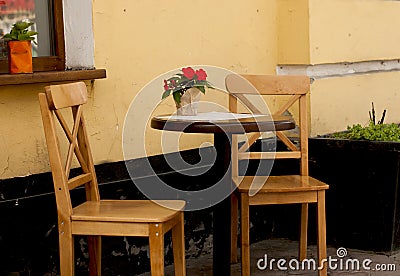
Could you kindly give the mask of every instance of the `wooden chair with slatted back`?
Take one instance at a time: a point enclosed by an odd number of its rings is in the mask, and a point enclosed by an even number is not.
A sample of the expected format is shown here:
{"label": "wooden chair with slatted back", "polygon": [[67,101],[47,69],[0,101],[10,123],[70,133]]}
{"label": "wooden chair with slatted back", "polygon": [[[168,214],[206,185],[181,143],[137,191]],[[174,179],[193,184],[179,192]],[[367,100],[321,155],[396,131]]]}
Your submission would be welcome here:
{"label": "wooden chair with slatted back", "polygon": [[[175,275],[185,275],[184,217],[183,210],[186,202],[178,200],[167,200],[162,202],[162,206],[150,200],[100,200],[99,191],[83,113],[83,106],[87,101],[87,89],[85,83],[81,82],[47,86],[44,93],[39,93],[39,100],[52,173],[56,198],[58,217],[60,272],[62,276],[74,275],[74,246],[73,239],[75,235],[83,235],[88,236],[89,250],[89,265],[90,275],[101,275],[101,236],[136,236],[149,238],[151,273],[155,275],[164,275],[164,234],[172,229],[172,235]],[[86,193],[86,201],[79,205],[73,206],[70,195],[70,190],[75,189],[84,185]],[[61,136],[66,136],[68,151],[66,155],[62,155]],[[83,173],[71,177],[71,166],[76,163]],[[55,129],[57,120],[63,131]],[[76,157],[77,162],[73,163],[73,156]],[[68,108],[73,112],[70,117]],[[67,119],[72,116],[72,120]]]}
{"label": "wooden chair with slatted back", "polygon": [[[306,76],[245,75],[228,75],[226,79],[226,87],[230,94],[229,99],[229,107],[231,112],[238,112],[238,102],[241,102],[255,113],[261,113],[253,103],[246,98],[246,94],[253,94],[285,96],[284,103],[274,115],[283,115],[294,103],[299,103],[299,134],[300,146],[295,145],[283,132],[275,132],[276,136],[286,145],[289,151],[275,152],[274,159],[294,158],[300,160],[300,175],[272,176],[238,176],[238,161],[245,159],[271,159],[271,153],[250,152],[249,148],[261,135],[261,133],[255,133],[239,148],[236,138],[232,144],[232,168],[233,180],[238,186],[237,192],[231,196],[232,208],[232,249],[231,261],[236,263],[237,259],[238,200],[240,205],[241,231],[241,253],[242,275],[250,275],[249,220],[249,206],[254,205],[287,204],[301,203],[300,239],[299,246],[299,259],[303,261],[306,257],[307,245],[308,203],[316,203],[317,209],[317,231],[318,257],[319,263],[326,258],[326,230],[325,207],[325,191],[330,186],[309,176],[308,165],[308,110],[307,97],[310,86],[310,79]],[[319,271],[319,275],[327,275],[326,263],[323,269]],[[255,190],[250,186],[255,182],[260,189]]]}

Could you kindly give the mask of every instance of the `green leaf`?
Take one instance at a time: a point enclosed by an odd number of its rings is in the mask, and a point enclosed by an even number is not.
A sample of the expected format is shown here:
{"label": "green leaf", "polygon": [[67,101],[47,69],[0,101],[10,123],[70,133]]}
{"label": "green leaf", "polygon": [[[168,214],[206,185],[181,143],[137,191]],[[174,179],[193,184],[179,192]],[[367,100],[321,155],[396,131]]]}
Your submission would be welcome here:
{"label": "green leaf", "polygon": [[10,32],[11,35],[14,35],[16,36],[21,32],[16,29],[12,29]]}
{"label": "green leaf", "polygon": [[375,125],[371,121],[368,126],[363,127],[359,124],[351,126],[352,127],[348,126],[347,131],[343,133],[337,133],[331,136],[335,138],[340,138],[356,140],[384,141],[400,141],[400,129],[399,125],[393,123],[391,124],[381,124]]}
{"label": "green leaf", "polygon": [[168,90],[164,91],[164,93],[162,95],[162,99],[164,99],[170,95],[171,91],[172,90]]}
{"label": "green leaf", "polygon": [[180,80],[180,77],[172,77],[167,80],[171,81],[169,80],[176,80],[174,81]]}
{"label": "green leaf", "polygon": [[3,37],[3,38],[8,39],[18,39],[16,37],[11,34],[5,34]]}
{"label": "green leaf", "polygon": [[17,38],[19,40],[27,40],[25,39],[30,37],[29,36],[25,36],[27,35],[22,33],[18,35]]}
{"label": "green leaf", "polygon": [[21,41],[30,40],[34,40],[34,38],[29,36],[28,34],[20,34],[17,39]]}
{"label": "green leaf", "polygon": [[34,31],[28,31],[26,34],[29,36],[33,36],[38,34],[38,32]]}
{"label": "green leaf", "polygon": [[26,29],[31,26],[33,25],[33,23],[21,21],[16,23],[13,26],[18,30],[22,30]]}
{"label": "green leaf", "polygon": [[26,41],[27,40],[33,41],[36,45],[35,38],[33,36],[38,34],[39,33],[34,31],[30,31],[27,29],[35,23],[31,22],[25,22],[21,21],[14,24],[9,34],[5,35],[4,37],[5,39],[14,40]]}
{"label": "green leaf", "polygon": [[205,90],[204,86],[195,86],[196,88],[200,90],[203,94],[205,94]]}
{"label": "green leaf", "polygon": [[175,101],[175,102],[179,104],[181,101],[181,95],[179,91],[173,93],[173,97]]}

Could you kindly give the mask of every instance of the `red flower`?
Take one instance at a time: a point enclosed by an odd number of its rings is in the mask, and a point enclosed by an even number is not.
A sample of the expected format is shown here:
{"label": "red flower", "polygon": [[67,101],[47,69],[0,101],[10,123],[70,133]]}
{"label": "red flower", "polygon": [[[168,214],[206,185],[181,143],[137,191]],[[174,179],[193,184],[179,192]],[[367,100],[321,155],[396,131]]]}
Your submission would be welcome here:
{"label": "red flower", "polygon": [[167,81],[168,80],[164,80],[164,89],[166,92],[169,88]]}
{"label": "red flower", "polygon": [[200,81],[206,80],[207,75],[205,71],[202,69],[198,69],[200,70],[196,70],[195,74],[196,74],[198,78],[196,78]]}
{"label": "red flower", "polygon": [[195,73],[194,69],[190,68],[192,67],[188,67],[186,68],[182,68],[182,71],[185,77],[189,79],[192,79],[194,77]]}
{"label": "red flower", "polygon": [[6,5],[6,2],[4,1],[0,1],[0,5]]}

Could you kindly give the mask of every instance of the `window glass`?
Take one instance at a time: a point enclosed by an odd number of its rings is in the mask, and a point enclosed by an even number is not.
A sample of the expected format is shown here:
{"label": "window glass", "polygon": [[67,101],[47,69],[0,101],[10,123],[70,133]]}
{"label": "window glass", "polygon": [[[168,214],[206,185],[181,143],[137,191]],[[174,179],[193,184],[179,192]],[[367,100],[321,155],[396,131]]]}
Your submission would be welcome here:
{"label": "window glass", "polygon": [[63,21],[62,0],[0,0],[0,73],[7,73],[7,47],[6,43],[2,38],[4,34],[9,33],[14,23],[22,20],[32,22],[35,24],[30,28],[39,33],[36,38],[37,44],[32,43],[33,67],[33,71],[41,71],[64,70],[65,66],[64,38],[63,25]]}
{"label": "window glass", "polygon": [[[50,36],[50,30],[49,26],[52,26],[49,14],[49,0],[0,0],[0,34],[1,38],[5,34],[10,32],[13,24],[18,21],[28,21],[36,23],[30,28],[32,30],[40,32],[36,39],[37,44],[32,43],[32,53],[33,57],[44,56],[52,56],[52,50]],[[3,39],[0,44],[0,58],[7,59],[7,49],[6,44]]]}

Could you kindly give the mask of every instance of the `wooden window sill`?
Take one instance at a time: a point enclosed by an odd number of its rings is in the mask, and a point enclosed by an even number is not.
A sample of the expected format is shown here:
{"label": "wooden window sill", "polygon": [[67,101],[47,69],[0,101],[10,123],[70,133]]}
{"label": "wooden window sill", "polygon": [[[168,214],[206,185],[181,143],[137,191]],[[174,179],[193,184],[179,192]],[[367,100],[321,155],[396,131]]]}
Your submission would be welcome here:
{"label": "wooden window sill", "polygon": [[62,82],[71,81],[90,80],[106,78],[106,69],[94,69],[92,70],[80,70],[58,71],[36,72],[29,74],[0,74],[0,86],[7,85],[11,85],[32,84],[39,83]]}

